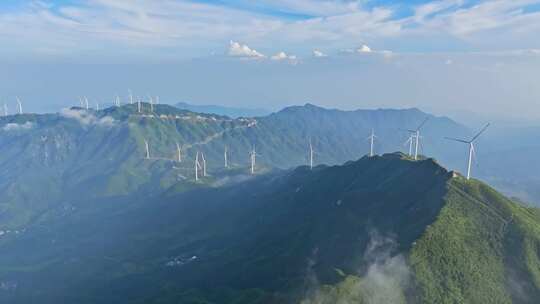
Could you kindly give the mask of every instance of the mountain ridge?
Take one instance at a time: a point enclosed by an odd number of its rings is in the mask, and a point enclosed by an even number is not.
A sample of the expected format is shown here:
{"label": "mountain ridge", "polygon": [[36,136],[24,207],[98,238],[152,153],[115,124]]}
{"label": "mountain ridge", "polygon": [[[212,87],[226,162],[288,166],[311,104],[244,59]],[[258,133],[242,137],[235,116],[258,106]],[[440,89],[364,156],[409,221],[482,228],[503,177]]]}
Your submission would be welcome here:
{"label": "mountain ridge", "polygon": [[[305,166],[261,175],[239,183],[220,186],[208,186],[113,204],[76,204],[76,209],[56,219],[48,219],[48,231],[36,226],[17,236],[0,239],[0,278],[18,283],[20,304],[35,292],[41,293],[42,304],[69,300],[81,303],[297,303],[457,303],[534,303],[538,300],[539,285],[540,211],[514,203],[478,180],[469,180],[441,166],[432,158],[415,161],[401,153],[363,158],[340,165],[318,167],[312,170]],[[16,249],[29,246],[37,249],[23,254]],[[66,275],[72,279],[68,285],[55,285],[55,280],[65,282]],[[28,278],[49,278],[28,285]],[[0,292],[0,299],[15,294]],[[77,293],[82,287],[87,291],[83,294]]]}

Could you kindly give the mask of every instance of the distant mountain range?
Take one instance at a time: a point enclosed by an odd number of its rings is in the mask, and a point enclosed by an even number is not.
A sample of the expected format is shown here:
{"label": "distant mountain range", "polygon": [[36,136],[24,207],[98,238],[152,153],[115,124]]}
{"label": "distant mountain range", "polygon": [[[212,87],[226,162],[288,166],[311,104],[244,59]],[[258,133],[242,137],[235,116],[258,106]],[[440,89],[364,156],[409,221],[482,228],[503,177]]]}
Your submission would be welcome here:
{"label": "distant mountain range", "polygon": [[264,109],[252,108],[245,108],[231,107],[216,105],[196,105],[183,102],[180,102],[174,105],[180,109],[188,110],[194,112],[213,114],[219,115],[228,116],[232,118],[247,117],[257,117],[264,116],[270,114],[270,111]]}
{"label": "distant mountain range", "polygon": [[287,170],[278,170],[247,179],[239,172],[225,176],[237,181],[222,185],[223,176],[215,174],[204,183],[179,183],[164,193],[103,198],[74,200],[71,205],[59,207],[17,233],[11,232],[0,237],[0,302],[5,303],[135,303],[217,303],[221,304],[276,303],[328,304],[343,303],[538,303],[540,297],[540,211],[514,202],[477,180],[468,181],[460,175],[444,168],[432,159],[413,160],[401,153],[366,157],[337,166],[320,165],[311,170],[305,166]]}
{"label": "distant mountain range", "polygon": [[[423,133],[424,139],[420,152],[427,155],[436,155],[441,162],[451,165],[454,155],[461,155],[461,147],[444,142],[444,135],[466,136],[469,132],[466,128],[444,117],[435,117],[415,109],[397,110],[368,110],[348,111],[330,110],[311,105],[290,107],[264,117],[232,119],[226,116],[196,113],[166,105],[152,105],[143,102],[140,113],[136,105],[125,105],[97,111],[78,108],[65,109],[57,114],[33,114],[13,115],[0,118],[0,151],[3,156],[0,160],[0,229],[20,229],[40,217],[53,206],[68,205],[82,197],[99,198],[138,194],[143,195],[159,193],[179,183],[192,183],[194,172],[194,159],[197,152],[204,153],[209,175],[240,171],[248,173],[249,159],[248,153],[254,146],[258,154],[257,173],[276,168],[284,169],[306,164],[308,160],[308,141],[312,141],[315,152],[315,164],[337,164],[363,156],[370,150],[366,138],[374,127],[378,136],[375,151],[379,153],[409,149],[403,145],[408,135],[402,128],[415,128],[427,117],[431,118]],[[224,148],[227,147],[230,167],[227,171],[223,169]],[[149,145],[150,159],[145,159],[145,139]],[[181,149],[182,163],[178,162],[177,143]]]}

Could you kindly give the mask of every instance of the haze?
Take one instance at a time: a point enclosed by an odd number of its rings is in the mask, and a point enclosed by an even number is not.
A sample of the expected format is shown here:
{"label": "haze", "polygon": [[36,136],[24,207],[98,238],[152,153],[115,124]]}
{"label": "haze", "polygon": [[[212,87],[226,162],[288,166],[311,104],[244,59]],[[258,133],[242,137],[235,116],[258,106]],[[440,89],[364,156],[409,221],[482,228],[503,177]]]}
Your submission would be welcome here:
{"label": "haze", "polygon": [[455,0],[429,1],[297,1],[212,1],[133,1],[111,0],[22,1],[8,0],[0,4],[0,30],[1,54],[0,95],[2,103],[14,104],[14,96],[21,96],[28,111],[54,111],[77,103],[78,96],[87,95],[93,102],[110,103],[117,94],[126,99],[128,89],[138,96],[159,95],[161,102],[174,103],[181,101],[197,104],[218,104],[276,110],[286,105],[310,102],[323,106],[347,109],[360,108],[401,108],[416,107],[438,114],[459,116],[471,112],[492,118],[536,120],[540,117],[537,107],[540,91],[537,81],[540,68],[540,1],[477,1]]}

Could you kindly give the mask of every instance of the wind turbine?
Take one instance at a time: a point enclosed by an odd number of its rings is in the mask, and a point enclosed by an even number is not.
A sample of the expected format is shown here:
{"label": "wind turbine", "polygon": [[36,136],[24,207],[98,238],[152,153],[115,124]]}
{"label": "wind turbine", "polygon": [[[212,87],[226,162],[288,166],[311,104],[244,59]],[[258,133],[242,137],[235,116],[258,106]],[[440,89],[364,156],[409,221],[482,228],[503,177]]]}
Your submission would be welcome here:
{"label": "wind turbine", "polygon": [[228,165],[228,148],[226,145],[224,148],[224,167],[226,168],[230,167]]}
{"label": "wind turbine", "polygon": [[85,95],[84,99],[85,105],[86,110],[89,110],[89,102],[87,97]]}
{"label": "wind turbine", "polygon": [[255,174],[256,158],[257,154],[255,148],[255,146],[254,145],[250,153],[251,168],[250,170],[251,174]]}
{"label": "wind turbine", "polygon": [[471,171],[472,159],[475,155],[474,143],[477,138],[489,127],[490,123],[488,123],[474,136],[469,140],[458,139],[456,138],[445,137],[446,139],[459,142],[464,143],[469,145],[469,152],[467,168],[467,180],[469,180]]}
{"label": "wind turbine", "polygon": [[429,119],[429,117],[426,117],[420,125],[414,130],[406,130],[409,132],[413,134],[414,134],[415,146],[414,156],[414,160],[417,160],[418,158],[419,142],[420,134],[420,130],[425,124]]}
{"label": "wind turbine", "polygon": [[115,106],[120,107],[120,97],[117,95],[115,99]]}
{"label": "wind turbine", "polygon": [[205,177],[207,176],[206,165],[206,161],[204,155],[203,151],[202,153],[201,151],[201,156],[203,164],[202,163],[203,172],[203,176]]}
{"label": "wind turbine", "polygon": [[150,159],[150,155],[149,144],[147,140],[146,139],[144,140],[145,146],[145,153],[146,153],[145,157],[146,159]]}
{"label": "wind turbine", "polygon": [[311,171],[313,169],[314,159],[314,151],[311,139],[310,137],[309,142],[309,163]]}
{"label": "wind turbine", "polygon": [[149,97],[149,101],[151,114],[152,112],[153,114],[154,109],[153,111],[153,99],[150,95]]}
{"label": "wind turbine", "polygon": [[373,128],[371,134],[367,139],[368,140],[370,140],[370,151],[369,156],[372,157],[374,156],[374,141],[377,136],[376,137]]}
{"label": "wind turbine", "polygon": [[405,140],[404,146],[408,144],[409,145],[408,156],[412,156],[413,143],[414,141],[415,135],[413,134],[412,133],[406,141]]}
{"label": "wind turbine", "polygon": [[199,162],[199,152],[197,151],[195,159],[195,179],[197,182],[199,178],[198,177],[198,171],[201,167],[200,163]]}
{"label": "wind turbine", "polygon": [[99,102],[96,102],[96,111],[99,111],[100,110],[99,106]]}
{"label": "wind turbine", "polygon": [[178,162],[182,162],[182,159],[181,148],[178,142],[176,143],[177,153],[177,160]]}
{"label": "wind turbine", "polygon": [[137,99],[138,113],[141,113],[141,101],[139,97]]}
{"label": "wind turbine", "polygon": [[132,92],[129,88],[128,90],[129,96],[130,104],[133,104],[133,97]]}
{"label": "wind turbine", "polygon": [[23,114],[22,105],[22,104],[19,98],[17,96],[16,99],[18,106],[18,114]]}

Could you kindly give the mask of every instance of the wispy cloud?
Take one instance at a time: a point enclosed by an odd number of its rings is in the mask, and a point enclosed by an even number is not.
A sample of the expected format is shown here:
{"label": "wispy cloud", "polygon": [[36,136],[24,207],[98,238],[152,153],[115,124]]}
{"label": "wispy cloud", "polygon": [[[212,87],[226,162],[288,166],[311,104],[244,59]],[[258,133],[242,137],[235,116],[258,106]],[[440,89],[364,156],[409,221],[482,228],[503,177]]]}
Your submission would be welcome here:
{"label": "wispy cloud", "polygon": [[110,127],[114,125],[115,121],[111,116],[105,116],[100,118],[94,115],[93,113],[83,110],[65,108],[60,111],[59,114],[64,117],[76,120],[83,126],[94,125],[106,127]]}
{"label": "wispy cloud", "polygon": [[[540,0],[484,0],[480,1],[464,0],[438,0],[419,5],[408,5],[414,14],[406,16],[400,15],[396,5],[369,6],[367,1],[352,1],[330,0],[222,1],[217,4],[210,1],[198,2],[183,0],[141,1],[117,0],[88,0],[80,2],[55,3],[51,1],[33,1],[20,4],[18,8],[0,12],[0,43],[8,47],[2,49],[0,53],[14,58],[18,55],[54,57],[70,56],[80,58],[84,55],[98,56],[135,57],[169,56],[174,58],[200,56],[202,50],[211,51],[231,39],[257,45],[263,50],[274,48],[282,49],[289,48],[309,54],[315,45],[325,45],[329,49],[341,49],[360,43],[366,43],[381,49],[393,44],[409,50],[422,51],[429,40],[429,46],[438,45],[443,49],[448,45],[458,45],[463,49],[472,50],[540,48],[540,42],[535,38],[540,28],[540,12],[528,8]],[[257,57],[258,52],[251,57]]]}
{"label": "wispy cloud", "polygon": [[2,127],[2,130],[7,131],[13,131],[28,130],[34,128],[34,123],[28,121],[22,124],[14,123],[8,123]]}
{"label": "wispy cloud", "polygon": [[321,51],[316,49],[317,50],[313,50],[312,53],[313,57],[319,57],[317,58],[323,57],[327,57],[327,55]]}

